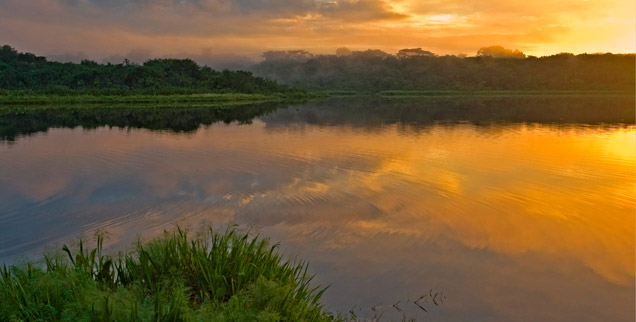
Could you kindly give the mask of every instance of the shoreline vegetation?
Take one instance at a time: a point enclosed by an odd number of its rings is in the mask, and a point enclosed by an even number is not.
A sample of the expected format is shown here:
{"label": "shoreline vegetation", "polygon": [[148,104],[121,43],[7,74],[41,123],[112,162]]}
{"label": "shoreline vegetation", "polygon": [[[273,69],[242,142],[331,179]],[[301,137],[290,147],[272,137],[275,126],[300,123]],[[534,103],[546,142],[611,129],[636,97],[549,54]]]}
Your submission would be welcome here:
{"label": "shoreline vegetation", "polygon": [[264,77],[289,86],[313,90],[362,91],[380,92],[385,91],[500,91],[611,91],[615,90],[634,91],[635,81],[634,73],[635,63],[634,54],[614,54],[608,53],[580,54],[562,53],[541,57],[527,56],[520,52],[514,52],[498,46],[481,48],[476,56],[437,55],[420,48],[402,49],[396,55],[379,50],[351,51],[335,55],[313,54],[304,50],[267,52],[263,54],[264,60],[250,68],[256,76]]}
{"label": "shoreline vegetation", "polygon": [[621,97],[634,96],[634,91],[618,90],[578,90],[558,91],[536,90],[481,90],[477,91],[465,90],[432,90],[428,91],[408,90],[388,90],[376,92],[352,91],[311,91],[283,93],[260,94],[238,93],[208,93],[186,94],[142,94],[108,95],[77,93],[60,95],[41,92],[9,91],[0,91],[0,106],[25,105],[32,105],[36,106],[62,104],[75,105],[91,107],[91,104],[105,104],[105,107],[110,105],[131,104],[171,106],[181,104],[197,104],[209,106],[229,106],[276,102],[298,103],[335,97],[349,97],[353,96],[368,97],[402,98],[449,97],[562,97],[566,96],[587,97],[595,96],[600,97]]}
{"label": "shoreline vegetation", "polygon": [[114,256],[103,254],[104,234],[96,234],[96,248],[88,248],[81,239],[75,247],[64,246],[60,252],[44,256],[44,265],[31,262],[9,267],[0,267],[0,320],[5,321],[192,321],[344,321],[327,312],[319,302],[325,289],[311,284],[313,275],[307,274],[307,262],[286,259],[278,251],[278,244],[271,244],[268,239],[242,232],[231,226],[221,233],[210,228],[194,236],[178,227],[149,242],[138,242],[132,251]]}
{"label": "shoreline vegetation", "polygon": [[314,99],[328,97],[327,93],[315,92],[287,92],[263,94],[249,93],[207,93],[185,94],[138,94],[116,95],[89,94],[81,93],[60,95],[41,92],[6,91],[0,93],[0,106],[5,105],[40,105],[63,104],[120,104],[124,103],[141,104],[159,104],[163,105],[188,104],[205,104],[209,106],[222,106],[251,104],[271,102],[303,102]]}
{"label": "shoreline vegetation", "polygon": [[80,63],[62,63],[49,61],[44,57],[28,53],[20,53],[8,45],[0,46],[0,105],[14,104],[87,103],[199,103],[213,104],[234,103],[251,103],[271,101],[304,100],[324,95],[317,92],[293,88],[266,78],[256,76],[248,71],[215,70],[207,66],[201,66],[189,59],[151,59],[140,65],[125,60],[122,64],[100,64],[93,61],[85,60]]}
{"label": "shoreline vegetation", "polygon": [[247,104],[269,102],[305,101],[335,96],[430,97],[488,96],[493,97],[542,96],[634,96],[634,54],[588,54],[574,55],[566,53],[537,58],[520,54],[513,57],[492,54],[473,57],[441,56],[419,49],[405,49],[394,55],[375,50],[355,52],[340,56],[314,55],[305,51],[265,52],[264,61],[249,68],[253,71],[231,70],[218,71],[206,66],[201,66],[189,59],[151,59],[141,64],[125,61],[119,64],[101,64],[88,60],[77,63],[60,63],[29,53],[21,53],[10,46],[4,44],[0,49],[0,106],[13,105],[90,104],[207,104],[214,106]]}
{"label": "shoreline vegetation", "polygon": [[390,97],[411,96],[447,96],[451,97],[456,96],[482,96],[503,97],[526,96],[605,96],[634,96],[634,91],[598,90],[479,90],[475,91],[467,90],[430,91],[422,91],[394,90],[380,91],[377,95]]}
{"label": "shoreline vegetation", "polygon": [[634,96],[634,91],[624,90],[386,90],[375,92],[351,91],[324,91],[329,97],[350,96],[368,96],[391,97],[399,98],[400,97],[520,97],[524,96],[543,97],[576,96]]}

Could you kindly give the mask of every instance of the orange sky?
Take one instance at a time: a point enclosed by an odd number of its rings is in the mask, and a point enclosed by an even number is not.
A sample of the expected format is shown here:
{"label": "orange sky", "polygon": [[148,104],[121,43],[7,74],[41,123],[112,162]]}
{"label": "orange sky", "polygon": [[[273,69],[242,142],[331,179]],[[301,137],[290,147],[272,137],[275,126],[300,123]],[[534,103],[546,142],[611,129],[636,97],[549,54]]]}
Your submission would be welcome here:
{"label": "orange sky", "polygon": [[113,55],[158,56],[184,54],[236,54],[254,58],[265,50],[288,49],[306,49],[315,53],[333,53],[337,47],[345,46],[351,49],[381,49],[392,53],[403,48],[420,47],[438,54],[474,54],[481,46],[502,45],[507,48],[519,49],[528,54],[541,56],[561,52],[606,52],[623,53],[635,51],[635,4],[633,0],[418,0],[173,0],[1,0],[0,5],[0,43],[9,44],[22,51],[28,51],[43,55],[58,54],[73,54],[98,59]]}

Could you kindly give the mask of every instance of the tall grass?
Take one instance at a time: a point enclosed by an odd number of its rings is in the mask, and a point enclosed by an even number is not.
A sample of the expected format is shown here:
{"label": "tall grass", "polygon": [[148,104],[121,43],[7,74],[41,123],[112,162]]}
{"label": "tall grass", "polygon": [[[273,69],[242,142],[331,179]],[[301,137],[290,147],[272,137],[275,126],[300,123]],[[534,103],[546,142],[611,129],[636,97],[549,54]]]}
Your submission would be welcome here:
{"label": "tall grass", "polygon": [[231,227],[222,233],[209,229],[193,238],[184,230],[177,228],[148,243],[138,242],[132,251],[114,256],[103,254],[103,236],[97,236],[97,246],[89,249],[82,240],[73,250],[65,245],[60,253],[45,256],[43,268],[30,263],[0,269],[0,321],[331,321],[335,319],[323,309],[319,301],[325,289],[311,285],[312,276],[307,273],[307,263],[285,259],[267,239],[241,232]]}

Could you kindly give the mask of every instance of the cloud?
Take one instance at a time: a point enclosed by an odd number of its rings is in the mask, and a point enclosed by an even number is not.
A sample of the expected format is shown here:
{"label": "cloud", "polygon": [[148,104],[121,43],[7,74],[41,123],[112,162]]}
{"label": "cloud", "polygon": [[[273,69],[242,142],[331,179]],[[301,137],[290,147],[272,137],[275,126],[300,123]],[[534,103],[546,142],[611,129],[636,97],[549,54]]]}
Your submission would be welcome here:
{"label": "cloud", "polygon": [[[433,288],[442,289],[451,299],[448,304],[466,315],[475,311],[506,314],[502,320],[514,320],[521,311],[532,315],[529,320],[584,320],[592,311],[603,315],[600,320],[619,320],[633,308],[634,262],[634,129],[630,128],[601,131],[593,127],[571,128],[564,126],[516,124],[487,126],[437,124],[415,131],[404,125],[426,121],[401,122],[400,109],[407,115],[408,105],[391,106],[393,124],[372,113],[357,114],[356,105],[320,102],[305,107],[281,110],[257,120],[250,126],[209,126],[187,135],[162,132],[103,128],[76,135],[79,129],[54,129],[21,142],[5,157],[0,179],[0,207],[13,221],[1,225],[0,256],[19,253],[45,243],[74,236],[79,228],[103,227],[129,243],[142,226],[146,237],[180,219],[195,226],[203,221],[251,223],[267,229],[266,235],[293,247],[317,268],[326,284],[333,283],[332,294],[372,303],[377,300],[359,297],[381,293],[389,296],[384,302]],[[524,310],[551,304],[556,310]],[[503,154],[515,162],[500,162]],[[546,316],[546,311],[564,316]],[[565,192],[561,187],[576,187]]]}
{"label": "cloud", "polygon": [[320,13],[327,17],[332,17],[341,19],[345,21],[360,21],[387,20],[400,20],[408,17],[408,15],[403,13],[399,13],[394,10],[388,2],[379,0],[367,1],[361,1],[349,0],[347,1],[335,1],[326,3],[320,6]]}
{"label": "cloud", "polygon": [[335,48],[345,45],[353,49],[376,48],[391,52],[404,48],[420,47],[439,54],[463,52],[473,54],[481,47],[494,44],[521,49],[530,54],[549,54],[548,50],[559,52],[606,51],[621,52],[634,51],[634,2],[627,0],[549,1],[493,0],[470,2],[455,0],[394,1],[380,0],[163,0],[35,0],[29,1],[5,0],[0,3],[0,39],[20,49],[45,54],[72,52],[83,52],[93,59],[100,60],[107,56],[120,55],[141,48],[160,56],[177,52],[196,53],[213,46],[215,55],[239,54],[255,58],[263,51],[275,49],[304,49],[319,53],[332,53]]}

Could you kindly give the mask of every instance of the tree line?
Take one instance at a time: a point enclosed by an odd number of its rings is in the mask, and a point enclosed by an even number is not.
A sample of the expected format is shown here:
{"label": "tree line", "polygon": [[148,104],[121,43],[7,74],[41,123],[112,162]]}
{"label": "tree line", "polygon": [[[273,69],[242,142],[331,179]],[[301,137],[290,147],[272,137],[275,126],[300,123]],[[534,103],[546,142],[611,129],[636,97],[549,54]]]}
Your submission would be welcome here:
{"label": "tree line", "polygon": [[250,68],[257,75],[273,79],[283,84],[310,89],[327,90],[377,91],[390,90],[603,90],[633,91],[635,86],[635,54],[579,54],[564,53],[541,57],[528,56],[517,50],[511,50],[498,46],[480,48],[477,56],[471,57],[449,55],[439,56],[420,48],[404,49],[393,55],[380,50],[352,51],[345,48],[339,48],[334,55],[315,55],[303,50],[287,51],[271,51],[263,54],[264,60]]}
{"label": "tree line", "polygon": [[79,63],[64,63],[49,61],[44,57],[17,51],[9,45],[5,45],[0,48],[0,90],[28,90],[61,95],[79,93],[107,95],[138,94],[185,94],[219,92],[260,93],[269,93],[290,91],[289,87],[262,77],[257,77],[248,71],[218,71],[206,66],[201,66],[189,59],[151,59],[140,65],[132,63],[127,60],[119,64],[100,64],[86,59]]}
{"label": "tree line", "polygon": [[448,55],[440,56],[420,48],[406,48],[393,55],[380,50],[352,51],[346,48],[339,48],[334,55],[315,55],[305,50],[269,51],[264,53],[262,62],[252,65],[248,71],[218,71],[206,66],[200,66],[191,59],[151,59],[142,64],[131,63],[127,60],[119,64],[101,64],[88,60],[77,63],[64,63],[49,61],[44,57],[28,53],[20,53],[10,46],[0,46],[0,90],[23,90],[57,94],[81,93],[107,95],[136,94],[186,94],[220,92],[247,93],[266,93],[300,91],[292,88],[319,90],[343,90],[373,92],[392,90],[414,90],[418,91],[453,90],[553,90],[635,91],[635,54],[576,54],[564,53],[541,57],[527,56],[520,51],[494,46],[481,48],[474,57]]}

